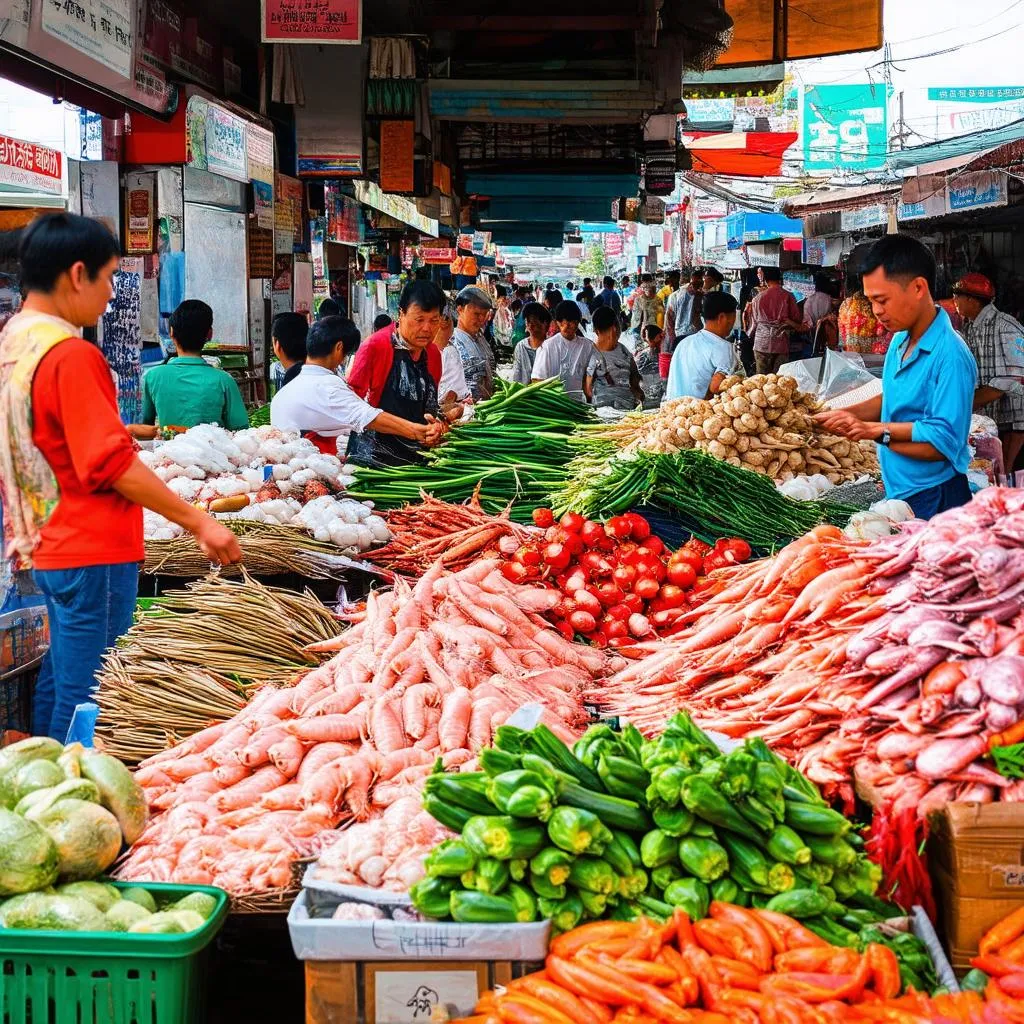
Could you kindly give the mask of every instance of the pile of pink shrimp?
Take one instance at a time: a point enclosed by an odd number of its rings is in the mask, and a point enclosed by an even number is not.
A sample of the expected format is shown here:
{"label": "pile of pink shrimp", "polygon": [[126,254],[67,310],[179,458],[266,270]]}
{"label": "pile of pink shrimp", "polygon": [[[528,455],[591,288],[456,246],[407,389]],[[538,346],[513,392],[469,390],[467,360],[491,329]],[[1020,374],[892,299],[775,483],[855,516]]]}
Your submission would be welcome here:
{"label": "pile of pink shrimp", "polygon": [[216,885],[238,895],[289,886],[295,861],[318,853],[325,835],[345,822],[371,819],[405,796],[416,796],[438,756],[446,768],[475,768],[475,753],[491,741],[494,729],[526,702],[543,706],[543,721],[570,743],[585,720],[580,695],[615,664],[604,652],[568,642],[541,617],[559,597],[554,591],[510,583],[500,572],[500,560],[481,560],[454,574],[436,564],[413,587],[398,578],[392,590],[370,593],[364,617],[340,636],[312,649],[335,653],[332,659],[309,673],[292,689],[262,689],[242,712],[143,762],[135,775],[146,794],[153,816],[145,832],[117,869],[118,878]]}

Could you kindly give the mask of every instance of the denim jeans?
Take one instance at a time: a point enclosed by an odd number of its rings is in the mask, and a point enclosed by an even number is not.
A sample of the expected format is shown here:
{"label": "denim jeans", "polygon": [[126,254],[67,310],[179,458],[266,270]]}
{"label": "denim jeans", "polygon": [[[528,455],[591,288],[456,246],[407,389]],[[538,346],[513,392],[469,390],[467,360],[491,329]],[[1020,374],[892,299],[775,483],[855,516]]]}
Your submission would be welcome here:
{"label": "denim jeans", "polygon": [[76,705],[91,700],[103,654],[131,626],[138,588],[138,562],[56,570],[33,570],[34,579],[45,597],[49,618],[50,648],[42,666],[34,694],[32,732],[36,735],[48,735],[64,743]]}
{"label": "denim jeans", "polygon": [[927,520],[940,513],[969,503],[972,497],[967,477],[963,474],[958,474],[944,483],[909,496],[906,500],[914,512],[917,518]]}

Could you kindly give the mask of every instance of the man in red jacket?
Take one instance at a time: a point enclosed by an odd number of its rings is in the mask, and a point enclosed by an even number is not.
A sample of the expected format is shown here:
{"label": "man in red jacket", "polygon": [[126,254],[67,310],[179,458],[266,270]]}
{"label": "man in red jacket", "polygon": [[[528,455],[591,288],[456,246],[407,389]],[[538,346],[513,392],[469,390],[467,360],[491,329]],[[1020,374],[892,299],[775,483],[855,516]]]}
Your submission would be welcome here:
{"label": "man in red jacket", "polygon": [[[437,443],[446,427],[439,413],[439,387],[442,371],[441,352],[432,342],[441,325],[446,301],[443,291],[430,281],[417,280],[407,285],[400,296],[399,324],[385,326],[361,344],[346,375],[347,382],[355,393],[376,408],[410,422],[432,425],[425,442],[429,446]],[[365,430],[350,436],[348,455],[351,460],[369,465],[394,465],[414,462],[420,445],[403,437]]]}
{"label": "man in red jacket", "polygon": [[143,505],[190,531],[211,562],[228,563],[242,559],[238,541],[224,525],[177,497],[140,460],[119,415],[111,370],[99,348],[81,338],[82,328],[95,326],[113,296],[112,278],[118,267],[119,244],[97,220],[61,213],[42,216],[26,229],[20,245],[21,279],[26,301],[0,334],[0,466],[6,550],[20,568],[30,568],[47,604],[51,644],[34,696],[32,732],[64,741],[76,704],[90,699],[103,652],[130,626],[136,600],[139,563],[143,560],[142,509]]}

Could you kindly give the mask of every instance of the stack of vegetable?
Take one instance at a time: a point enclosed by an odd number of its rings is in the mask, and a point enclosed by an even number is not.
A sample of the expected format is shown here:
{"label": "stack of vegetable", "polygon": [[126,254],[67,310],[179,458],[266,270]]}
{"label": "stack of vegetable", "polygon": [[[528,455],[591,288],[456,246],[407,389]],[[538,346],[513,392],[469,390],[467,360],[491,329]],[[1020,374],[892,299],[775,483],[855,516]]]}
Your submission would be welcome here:
{"label": "stack of vegetable", "polygon": [[785,496],[765,478],[696,450],[684,450],[671,455],[634,452],[615,454],[606,450],[578,456],[568,468],[566,485],[550,497],[556,512],[572,510],[591,517],[612,516],[646,503],[669,512],[683,529],[709,544],[721,537],[738,536],[763,553],[768,553],[824,522],[845,525],[856,509],[824,501],[796,501]]}
{"label": "stack of vegetable", "polygon": [[[868,944],[862,952],[830,945],[788,915],[765,910],[751,910],[715,900],[708,919],[692,923],[683,912],[676,912],[668,924],[658,926],[649,921],[588,923],[553,939],[543,970],[512,981],[503,990],[486,992],[463,1024],[605,1024],[611,1020],[641,1024],[797,1024],[817,1022],[889,1021],[910,1024],[942,1020],[978,1020],[965,1014],[983,1006],[977,993],[929,997],[912,991],[900,1000],[901,980],[897,957],[884,945]],[[1018,1017],[987,1018],[1007,1022]]]}
{"label": "stack of vegetable", "polygon": [[723,381],[720,391],[710,400],[684,398],[664,403],[655,415],[630,418],[628,428],[623,424],[606,431],[596,430],[590,433],[596,440],[604,435],[620,444],[632,429],[629,445],[644,451],[668,454],[695,447],[735,466],[749,469],[781,482],[803,475],[823,474],[833,485],[869,473],[879,473],[874,443],[857,443],[822,431],[810,416],[819,407],[814,397],[798,392],[795,378],[772,374],[749,377],[729,376]]}
{"label": "stack of vegetable", "polygon": [[972,969],[962,982],[963,987],[984,991],[987,998],[993,1002],[999,1002],[1024,1000],[1024,906],[1014,911],[987,931],[979,941],[979,954],[971,960]]}
{"label": "stack of vegetable", "polygon": [[[0,927],[72,930],[158,930],[135,927],[141,916],[149,917],[157,907],[134,910],[120,906],[122,896],[113,887],[92,882],[109,868],[125,845],[130,846],[143,833],[147,812],[142,792],[127,769],[115,757],[74,744],[64,745],[47,737],[31,737],[0,750],[0,897],[11,897],[0,902]],[[196,923],[182,922],[177,931],[189,931],[203,924],[202,918]]]}
{"label": "stack of vegetable", "polygon": [[[146,761],[136,775],[157,815],[117,871],[121,878],[215,884],[236,895],[288,887],[294,861],[318,853],[324,836],[343,822],[374,817],[403,796],[417,795],[437,756],[447,768],[469,764],[501,724],[523,703],[538,702],[551,726],[571,738],[574,724],[584,719],[579,693],[609,667],[605,653],[568,642],[539,616],[558,598],[547,590],[511,584],[501,574],[498,560],[481,560],[459,573],[445,573],[438,562],[412,587],[399,577],[392,590],[370,592],[364,618],[336,639],[313,646],[312,651],[335,654],[291,688],[262,690],[241,713]],[[382,866],[374,853],[355,871],[369,884],[395,884],[399,857]],[[410,850],[418,844],[406,833]]]}
{"label": "stack of vegetable", "polygon": [[528,732],[505,726],[497,731],[497,747],[480,753],[481,772],[450,776],[437,769],[427,780],[424,808],[460,836],[439,846],[426,860],[427,878],[412,889],[413,904],[425,915],[459,920],[522,921],[549,916],[558,931],[573,927],[581,918],[650,916],[666,920],[678,906],[696,920],[705,917],[712,899],[751,905],[804,918],[810,928],[836,944],[856,945],[858,931],[886,913],[873,897],[881,873],[863,854],[863,843],[849,821],[826,805],[814,785],[755,740],[725,755],[683,714],[678,714],[656,741],[645,741],[632,726],[619,734],[606,725],[593,726],[570,750],[542,726]]}
{"label": "stack of vegetable", "polygon": [[182,590],[169,592],[136,615],[136,622],[105,657],[99,676],[99,703],[102,711],[98,729],[106,750],[131,765],[214,723],[225,720],[242,711],[250,694],[264,684],[284,685],[325,659],[308,651],[306,646],[335,637],[340,627],[339,619],[311,593],[300,594],[263,585],[249,577],[234,581],[217,574],[195,581]]}
{"label": "stack of vegetable", "polygon": [[598,646],[623,646],[648,635],[669,633],[694,600],[699,600],[698,575],[745,561],[751,554],[750,546],[742,539],[719,539],[713,548],[694,538],[666,559],[666,549],[645,518],[632,512],[612,517],[604,525],[567,511],[556,524],[551,509],[539,508],[533,511],[534,522],[547,530],[542,537],[519,544],[513,537],[504,538],[499,545],[507,560],[501,571],[512,582],[540,581],[557,590],[562,597],[548,613],[552,622],[570,640],[577,634]]}
{"label": "stack of vegetable", "polygon": [[516,547],[534,540],[535,531],[512,521],[506,510],[497,515],[490,515],[480,506],[478,493],[474,491],[469,501],[463,504],[452,504],[424,494],[420,502],[386,512],[383,517],[391,534],[390,543],[365,554],[368,560],[389,570],[414,577],[424,572],[439,559],[446,568],[456,570],[466,567],[475,559],[495,549],[500,540],[510,540]]}
{"label": "stack of vegetable", "polygon": [[525,386],[497,379],[497,394],[475,407],[475,417],[466,424],[453,427],[440,447],[423,452],[423,464],[376,468],[356,468],[356,478],[348,492],[355,498],[372,500],[379,508],[393,508],[418,499],[423,491],[447,502],[463,502],[478,489],[480,504],[488,512],[498,516],[511,505],[510,516],[519,522],[529,521],[529,508],[545,503],[549,493],[564,485],[566,467],[574,454],[567,438],[575,427],[594,418],[589,407],[568,397],[558,380],[536,382]]}

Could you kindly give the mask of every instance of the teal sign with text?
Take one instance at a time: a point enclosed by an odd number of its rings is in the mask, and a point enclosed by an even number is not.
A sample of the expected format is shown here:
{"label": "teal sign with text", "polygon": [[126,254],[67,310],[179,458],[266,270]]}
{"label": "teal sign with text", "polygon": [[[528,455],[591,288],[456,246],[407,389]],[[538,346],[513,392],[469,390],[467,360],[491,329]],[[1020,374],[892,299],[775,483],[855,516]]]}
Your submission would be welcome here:
{"label": "teal sign with text", "polygon": [[884,169],[888,149],[886,89],[884,85],[858,85],[807,85],[804,90],[802,109],[802,133],[805,170],[811,172],[862,171]]}

